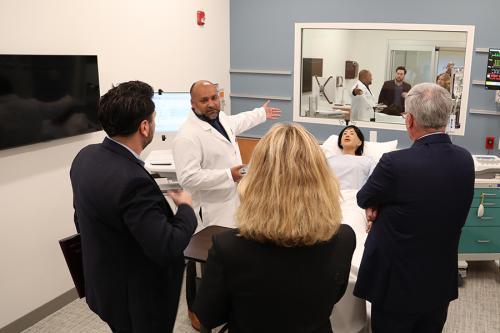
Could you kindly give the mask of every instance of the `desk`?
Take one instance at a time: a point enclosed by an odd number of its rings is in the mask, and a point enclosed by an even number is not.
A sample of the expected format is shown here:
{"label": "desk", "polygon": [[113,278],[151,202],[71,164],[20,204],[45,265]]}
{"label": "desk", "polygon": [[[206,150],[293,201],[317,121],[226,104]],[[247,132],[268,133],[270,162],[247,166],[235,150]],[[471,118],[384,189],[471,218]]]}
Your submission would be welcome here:
{"label": "desk", "polygon": [[[228,230],[233,230],[230,228],[219,226],[212,225],[205,228],[200,231],[193,236],[190,241],[188,245],[184,251],[184,256],[185,258],[202,264],[202,276],[203,274],[203,264],[206,263],[208,256],[208,251],[212,245],[212,237],[215,235]],[[202,333],[208,333],[212,331],[201,326],[199,331]]]}
{"label": "desk", "polygon": [[172,180],[176,180],[175,164],[174,163],[172,150],[154,150],[146,157],[144,166],[146,170],[153,174],[159,174],[160,177],[164,177]]}
{"label": "desk", "polygon": [[197,233],[193,235],[187,247],[184,251],[184,257],[187,259],[202,263],[206,263],[208,255],[208,251],[212,245],[212,236],[220,233],[226,231],[233,229],[225,227],[220,226],[212,225],[208,226]]}

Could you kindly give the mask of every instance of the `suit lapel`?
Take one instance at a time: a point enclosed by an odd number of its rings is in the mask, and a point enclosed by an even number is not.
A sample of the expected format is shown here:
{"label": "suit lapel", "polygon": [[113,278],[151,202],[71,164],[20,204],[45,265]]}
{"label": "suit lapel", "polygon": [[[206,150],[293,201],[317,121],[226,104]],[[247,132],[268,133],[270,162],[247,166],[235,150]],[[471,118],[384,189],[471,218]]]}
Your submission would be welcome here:
{"label": "suit lapel", "polygon": [[[129,151],[125,148],[113,141],[106,137],[102,143],[103,147],[125,158],[138,165],[142,169],[145,174],[147,174],[157,190],[159,194],[163,197],[161,190],[155,180],[152,176],[144,167],[143,162],[139,160]],[[170,207],[164,198],[165,203],[170,211]]]}

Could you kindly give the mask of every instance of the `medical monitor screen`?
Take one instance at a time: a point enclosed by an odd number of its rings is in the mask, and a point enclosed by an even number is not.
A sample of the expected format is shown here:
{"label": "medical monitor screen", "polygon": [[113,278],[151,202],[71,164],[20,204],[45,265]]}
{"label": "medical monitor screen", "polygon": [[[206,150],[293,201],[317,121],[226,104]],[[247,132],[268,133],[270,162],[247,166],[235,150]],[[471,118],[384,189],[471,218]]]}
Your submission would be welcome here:
{"label": "medical monitor screen", "polygon": [[98,74],[97,55],[0,55],[0,149],[4,149],[67,137],[101,130],[97,117],[97,108],[100,95]]}
{"label": "medical monitor screen", "polygon": [[155,93],[153,97],[153,101],[155,105],[156,116],[155,121],[155,128],[156,132],[173,132],[177,131],[187,118],[191,110],[190,94],[187,92],[163,92],[161,93]]}
{"label": "medical monitor screen", "polygon": [[486,78],[485,83],[485,88],[492,90],[500,90],[500,49],[489,49],[487,68]]}

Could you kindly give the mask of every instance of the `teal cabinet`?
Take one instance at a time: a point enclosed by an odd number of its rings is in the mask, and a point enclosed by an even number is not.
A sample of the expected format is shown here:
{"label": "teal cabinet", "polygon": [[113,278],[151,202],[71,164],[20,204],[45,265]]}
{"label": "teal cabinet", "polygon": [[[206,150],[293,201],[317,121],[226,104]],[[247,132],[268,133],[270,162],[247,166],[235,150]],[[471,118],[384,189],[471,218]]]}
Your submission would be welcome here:
{"label": "teal cabinet", "polygon": [[[459,258],[466,260],[485,260],[500,259],[500,188],[476,188],[474,192],[474,198],[465,224],[462,230],[459,246]],[[482,200],[484,208],[484,212],[482,216],[478,216],[478,209]]]}

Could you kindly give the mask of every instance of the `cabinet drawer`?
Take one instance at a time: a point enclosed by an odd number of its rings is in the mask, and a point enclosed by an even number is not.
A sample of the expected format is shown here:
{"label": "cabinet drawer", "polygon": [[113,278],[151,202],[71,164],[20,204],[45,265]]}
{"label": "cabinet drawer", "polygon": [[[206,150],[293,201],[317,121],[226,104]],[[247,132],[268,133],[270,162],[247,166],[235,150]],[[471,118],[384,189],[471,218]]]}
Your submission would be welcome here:
{"label": "cabinet drawer", "polygon": [[493,208],[485,207],[483,216],[478,218],[477,213],[478,210],[477,207],[471,207],[468,214],[465,226],[475,227],[484,226],[500,226],[500,208]]}
{"label": "cabinet drawer", "polygon": [[462,232],[459,244],[459,253],[500,253],[500,227],[463,227]]}
{"label": "cabinet drawer", "polygon": [[[485,196],[483,202],[484,207],[487,208],[487,207],[500,208],[500,197],[489,196]],[[481,202],[481,197],[477,197],[475,196],[472,201],[471,206],[471,207],[476,208],[478,207]]]}
{"label": "cabinet drawer", "polygon": [[499,208],[500,206],[500,190],[492,188],[493,189],[485,188],[474,189],[474,193],[473,200],[471,206],[472,207],[478,207],[481,201],[481,195],[484,194],[484,199],[483,203],[485,207],[495,207]]}
{"label": "cabinet drawer", "polygon": [[474,198],[478,198],[481,197],[481,194],[484,193],[487,195],[484,197],[489,197],[498,199],[500,196],[500,190],[496,188],[477,188],[475,189],[474,190]]}

